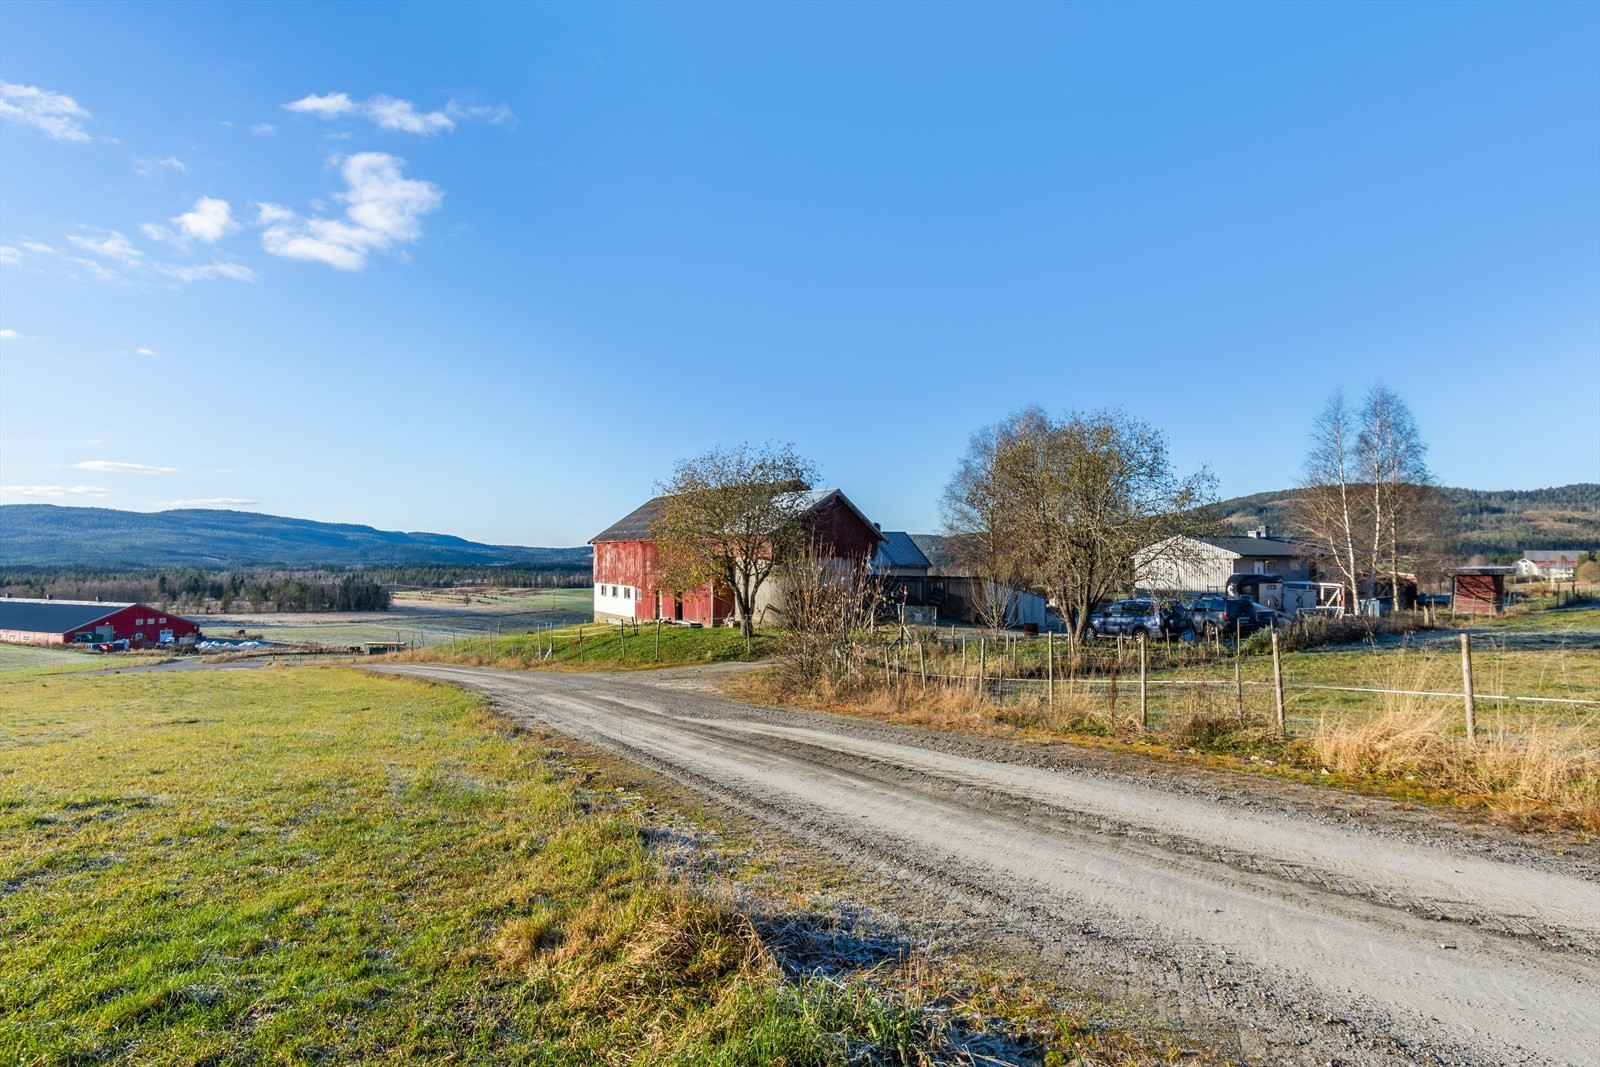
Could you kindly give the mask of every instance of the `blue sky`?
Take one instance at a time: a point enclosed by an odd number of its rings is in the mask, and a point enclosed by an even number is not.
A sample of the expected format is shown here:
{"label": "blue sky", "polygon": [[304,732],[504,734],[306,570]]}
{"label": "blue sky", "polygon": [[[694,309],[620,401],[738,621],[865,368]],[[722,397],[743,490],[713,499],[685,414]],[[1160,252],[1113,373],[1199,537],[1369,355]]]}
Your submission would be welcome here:
{"label": "blue sky", "polygon": [[1330,391],[1383,381],[1411,403],[1443,484],[1516,489],[1600,479],[1600,4],[525,5],[63,4],[7,0],[0,26],[0,503],[51,502],[149,510],[184,502],[525,544],[577,544],[639,503],[679,457],[738,440],[791,442],[886,528],[937,529],[937,500],[973,430],[1031,402],[1055,411],[1118,406],[1163,428],[1180,471],[1209,464],[1225,497],[1291,485],[1311,420]]}

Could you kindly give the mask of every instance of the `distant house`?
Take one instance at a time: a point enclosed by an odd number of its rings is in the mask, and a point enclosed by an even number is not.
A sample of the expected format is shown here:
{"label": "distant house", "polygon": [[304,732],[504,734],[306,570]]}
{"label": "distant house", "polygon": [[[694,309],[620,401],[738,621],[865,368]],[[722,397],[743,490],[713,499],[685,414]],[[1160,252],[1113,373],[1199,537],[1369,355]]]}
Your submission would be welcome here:
{"label": "distant house", "polygon": [[134,646],[187,643],[199,637],[199,627],[189,620],[140,603],[108,603],[84,601],[46,600],[0,597],[0,641],[19,644],[60,645],[128,640]]}
{"label": "distant house", "polygon": [[[658,587],[659,549],[651,528],[661,516],[668,497],[662,496],[649,500],[590,540],[594,548],[594,615],[596,620],[662,620],[711,626],[735,621],[736,607],[732,591],[711,582],[699,589],[673,590]],[[798,508],[820,555],[865,569],[885,536],[838,488],[827,488],[798,493]],[[781,590],[773,578],[757,594],[755,609],[757,619],[780,606]]]}
{"label": "distant house", "polygon": [[1576,575],[1577,567],[1586,551],[1577,549],[1560,550],[1529,550],[1515,564],[1516,574],[1520,577],[1540,578],[1548,581],[1573,579]]}
{"label": "distant house", "polygon": [[1198,537],[1182,536],[1170,538],[1134,553],[1134,577],[1136,586],[1150,589],[1191,592],[1223,592],[1229,577],[1235,574],[1275,574],[1286,581],[1305,582],[1313,580],[1315,550],[1305,544],[1272,535],[1270,526],[1254,528],[1243,536]]}
{"label": "distant house", "polygon": [[879,544],[870,564],[870,573],[885,578],[924,578],[931,572],[932,564],[908,533],[899,531],[881,532],[883,539]]}

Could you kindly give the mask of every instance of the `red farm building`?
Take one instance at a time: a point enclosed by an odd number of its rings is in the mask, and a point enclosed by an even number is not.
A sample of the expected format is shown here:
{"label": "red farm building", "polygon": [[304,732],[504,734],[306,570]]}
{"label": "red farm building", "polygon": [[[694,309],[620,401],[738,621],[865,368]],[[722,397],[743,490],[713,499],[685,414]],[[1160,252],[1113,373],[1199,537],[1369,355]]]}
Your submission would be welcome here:
{"label": "red farm building", "polygon": [[[732,591],[709,584],[699,589],[679,591],[658,589],[654,578],[658,571],[658,546],[651,533],[667,497],[653,498],[590,540],[594,548],[594,613],[596,620],[660,620],[710,626],[731,622],[736,612]],[[800,493],[804,519],[822,556],[847,561],[865,570],[884,536],[839,489],[817,489]],[[757,616],[762,612],[758,599]]]}
{"label": "red farm building", "polygon": [[0,642],[42,645],[82,644],[127,640],[135,647],[190,643],[199,637],[199,627],[190,620],[144,604],[7,598],[0,598]]}
{"label": "red farm building", "polygon": [[1517,571],[1513,566],[1468,566],[1455,569],[1452,576],[1452,610],[1459,614],[1499,614],[1504,611],[1507,601],[1505,585],[1507,578]]}

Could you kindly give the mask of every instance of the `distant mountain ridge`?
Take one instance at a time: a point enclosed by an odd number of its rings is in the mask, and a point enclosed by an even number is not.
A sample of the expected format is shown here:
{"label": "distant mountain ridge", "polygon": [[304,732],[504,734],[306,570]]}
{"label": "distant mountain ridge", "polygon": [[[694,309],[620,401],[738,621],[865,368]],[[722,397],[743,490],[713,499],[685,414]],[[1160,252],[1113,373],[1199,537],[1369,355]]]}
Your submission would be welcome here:
{"label": "distant mountain ridge", "polygon": [[182,566],[206,568],[275,566],[336,568],[400,564],[507,566],[556,569],[588,568],[592,557],[589,547],[553,548],[489,545],[439,533],[383,531],[365,525],[330,523],[230,510],[182,509],[151,513],[40,504],[0,505],[0,565],[22,567],[86,566],[135,569]]}

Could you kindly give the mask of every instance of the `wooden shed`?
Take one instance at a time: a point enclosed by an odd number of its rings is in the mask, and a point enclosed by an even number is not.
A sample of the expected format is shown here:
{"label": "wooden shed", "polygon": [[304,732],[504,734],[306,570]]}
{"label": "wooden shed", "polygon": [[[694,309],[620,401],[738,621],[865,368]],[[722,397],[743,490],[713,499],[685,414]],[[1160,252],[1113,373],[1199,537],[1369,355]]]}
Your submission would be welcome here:
{"label": "wooden shed", "polygon": [[1452,575],[1452,604],[1454,613],[1467,614],[1501,614],[1506,606],[1505,582],[1507,577],[1515,573],[1516,568],[1509,566],[1470,566],[1457,568]]}

